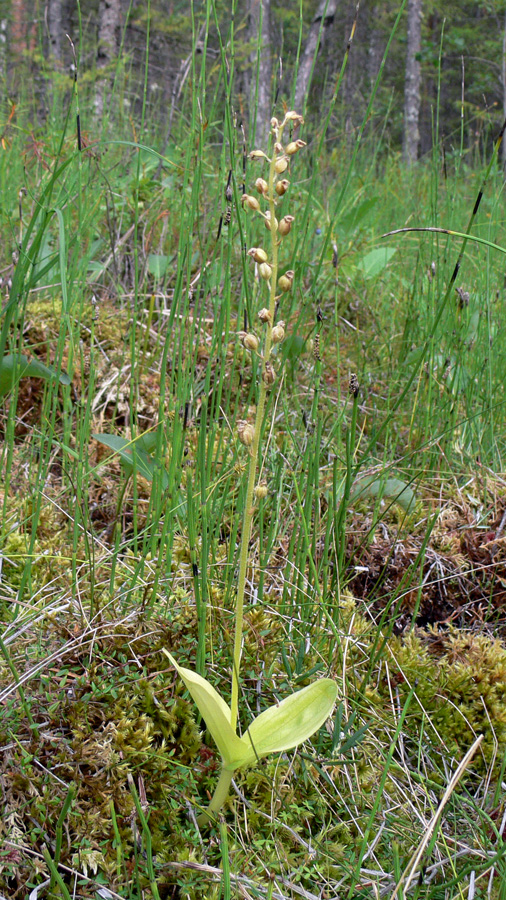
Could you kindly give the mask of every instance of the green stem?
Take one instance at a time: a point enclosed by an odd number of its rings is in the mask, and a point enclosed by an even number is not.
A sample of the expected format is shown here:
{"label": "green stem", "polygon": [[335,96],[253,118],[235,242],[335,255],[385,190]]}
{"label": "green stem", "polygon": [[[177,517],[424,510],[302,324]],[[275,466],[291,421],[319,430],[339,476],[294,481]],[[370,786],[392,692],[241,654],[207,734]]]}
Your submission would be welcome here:
{"label": "green stem", "polygon": [[47,847],[43,845],[42,852],[51,875],[51,883],[57,882],[56,883],[60,889],[62,897],[66,900],[71,900],[70,894],[53,860]]}
{"label": "green stem", "polygon": [[231,885],[230,862],[228,842],[227,827],[224,821],[220,820],[219,824],[220,838],[220,848],[221,852],[223,877],[222,881],[223,887],[223,900],[231,900]]}
{"label": "green stem", "polygon": [[128,775],[128,782],[132,796],[140,822],[145,842],[146,864],[150,885],[154,900],[160,900],[160,898],[154,869],[152,837],[148,822],[143,810],[132,776]]}
{"label": "green stem", "polygon": [[213,813],[217,813],[222,807],[227,799],[234,771],[224,768],[221,772],[219,780],[210,803],[206,810],[197,817],[197,823],[199,827],[203,827],[214,818]]}
{"label": "green stem", "polygon": [[0,651],[3,656],[8,667],[14,679],[24,712],[31,728],[35,728],[35,723],[29,706],[26,699],[19,675],[10,655],[9,651],[2,638],[0,636]]}
{"label": "green stem", "polygon": [[[263,377],[270,358],[272,343],[272,333],[276,304],[276,289],[278,269],[278,252],[279,240],[277,231],[274,227],[276,207],[275,200],[275,168],[276,154],[274,151],[269,170],[268,194],[271,228],[271,267],[272,271],[270,285],[269,320],[266,324],[266,333],[262,363],[259,393],[254,426],[254,435],[250,450],[250,458],[241,539],[238,585],[236,602],[231,701],[231,724],[234,731],[237,725],[238,709],[239,681],[243,633],[245,588],[248,563],[248,554],[255,508],[253,502],[254,492],[267,390],[267,386]],[[280,143],[282,136],[280,132],[279,139]]]}

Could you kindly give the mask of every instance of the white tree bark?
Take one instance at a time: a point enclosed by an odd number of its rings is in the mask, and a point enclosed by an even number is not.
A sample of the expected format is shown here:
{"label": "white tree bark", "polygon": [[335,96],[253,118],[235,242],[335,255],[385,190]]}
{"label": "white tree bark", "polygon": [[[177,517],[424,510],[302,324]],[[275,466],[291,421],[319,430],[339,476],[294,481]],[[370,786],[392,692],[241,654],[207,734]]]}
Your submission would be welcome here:
{"label": "white tree bark", "polygon": [[265,145],[270,129],[272,97],[272,61],[270,15],[271,0],[251,0],[250,9],[250,35],[255,47],[251,53],[252,75],[250,90],[250,121],[251,125],[250,144],[252,149],[258,145],[262,149]]}
{"label": "white tree bark", "polygon": [[[502,82],[503,104],[503,121],[506,120],[506,10],[503,28],[502,51]],[[501,148],[503,168],[506,173],[506,135],[503,135]]]}
{"label": "white tree bark", "polygon": [[7,73],[7,45],[8,25],[8,21],[6,17],[0,18],[0,83],[4,91],[4,96],[7,95],[6,85]]}
{"label": "white tree bark", "polygon": [[47,28],[49,37],[50,51],[53,62],[60,67],[62,60],[62,45],[63,27],[62,0],[48,0],[46,10],[46,14]]}
{"label": "white tree bark", "polygon": [[381,13],[381,8],[379,4],[375,4],[372,10],[371,18],[372,22],[368,49],[367,70],[369,84],[371,88],[376,80],[380,67],[382,56],[382,43],[378,23]]}
{"label": "white tree bark", "polygon": [[294,103],[295,111],[302,113],[309,90],[315,60],[319,50],[324,41],[326,33],[332,24],[334,19],[337,7],[337,0],[320,0],[318,7],[310,27],[304,50],[301,57],[296,83]]}
{"label": "white tree bark", "polygon": [[[100,0],[98,18],[98,34],[97,69],[105,68],[114,60],[118,51],[121,16],[121,0]],[[95,110],[98,117],[102,118],[106,83],[105,78],[99,78],[96,88],[95,99]]]}
{"label": "white tree bark", "polygon": [[403,155],[405,162],[409,165],[416,161],[418,154],[418,147],[420,138],[419,129],[419,118],[421,98],[420,94],[421,78],[421,67],[419,57],[421,45],[422,0],[408,0],[407,15],[407,47],[404,96],[404,120]]}

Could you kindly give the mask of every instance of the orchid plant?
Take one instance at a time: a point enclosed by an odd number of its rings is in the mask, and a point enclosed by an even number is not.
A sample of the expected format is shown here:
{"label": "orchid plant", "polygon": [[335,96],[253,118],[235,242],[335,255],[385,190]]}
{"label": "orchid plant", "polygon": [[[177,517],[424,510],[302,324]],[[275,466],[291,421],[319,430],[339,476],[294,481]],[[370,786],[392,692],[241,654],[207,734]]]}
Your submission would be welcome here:
{"label": "orchid plant", "polygon": [[270,237],[269,251],[256,246],[247,252],[256,264],[258,277],[265,285],[268,296],[267,304],[258,313],[261,332],[260,338],[253,332],[240,332],[239,337],[246,349],[260,358],[260,382],[254,423],[239,421],[236,434],[249,453],[248,477],[241,536],[239,572],[235,611],[235,629],[230,707],[206,679],[189,669],[183,667],[166,651],[197,706],[219,750],[222,760],[222,771],[210,804],[197,820],[200,826],[212,819],[226,801],[234,772],[252,765],[267,754],[289,750],[311,737],[323,724],[331,712],[337,696],[337,684],[329,678],[320,679],[265,710],[251,722],[242,736],[237,733],[238,705],[248,551],[255,511],[255,502],[266,496],[269,486],[263,481],[257,482],[261,435],[267,395],[277,378],[272,359],[272,348],[285,338],[285,322],[275,320],[278,303],[284,294],[292,289],[294,271],[279,272],[279,249],[283,239],[291,230],[295,217],[286,214],[278,220],[276,215],[278,203],[289,188],[288,174],[291,160],[306,144],[300,138],[283,143],[284,130],[289,127],[297,131],[303,123],[303,117],[293,111],[288,111],[280,123],[276,117],[271,120],[273,150],[269,156],[261,150],[253,150],[249,157],[268,165],[267,179],[257,178],[255,184],[256,195],[243,194],[242,207],[262,217]]}

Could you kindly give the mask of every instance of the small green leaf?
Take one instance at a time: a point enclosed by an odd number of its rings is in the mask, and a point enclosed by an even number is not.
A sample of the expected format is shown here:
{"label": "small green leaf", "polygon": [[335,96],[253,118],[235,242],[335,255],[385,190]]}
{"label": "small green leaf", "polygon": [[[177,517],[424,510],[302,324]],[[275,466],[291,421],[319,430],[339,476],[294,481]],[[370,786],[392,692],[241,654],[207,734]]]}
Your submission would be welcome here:
{"label": "small green leaf", "polygon": [[400,364],[403,364],[410,368],[418,367],[421,363],[423,359],[427,352],[427,348],[424,346],[420,346],[410,351],[406,356],[399,360]]}
{"label": "small green leaf", "polygon": [[161,471],[162,489],[166,491],[169,481],[167,472],[161,463],[148,454],[142,447],[150,444],[143,441],[144,436],[140,436],[137,440],[129,441],[118,435],[106,433],[102,434],[93,434],[92,437],[119,455],[122,463],[128,475],[132,474],[135,465],[138,473],[151,482],[157,473]]}
{"label": "small green leaf", "polygon": [[293,364],[295,364],[303,353],[305,349],[306,339],[298,334],[291,334],[283,342],[282,347],[287,359]]}
{"label": "small green leaf", "polygon": [[416,496],[413,490],[403,481],[394,477],[384,479],[375,475],[356,481],[353,485],[350,492],[350,499],[355,499],[362,496],[385,497],[398,504],[407,512],[414,508],[416,500]]}
{"label": "small green leaf", "polygon": [[271,753],[284,751],[293,748],[306,740],[316,732],[330,715],[337,696],[337,685],[332,679],[321,679],[281,701],[278,706],[272,706],[255,718],[241,739],[246,749],[240,765],[251,765],[256,759]]}
{"label": "small green leaf", "polygon": [[206,725],[218,748],[225,768],[230,769],[237,769],[237,760],[242,758],[245,749],[241,740],[231,726],[231,710],[224,700],[206,679],[194,672],[178,665],[170,653],[164,649],[171,662],[184,682],[205,721]]}
{"label": "small green leaf", "polygon": [[148,272],[157,279],[161,279],[166,274],[169,263],[169,256],[157,254],[148,254]]}
{"label": "small green leaf", "polygon": [[377,276],[385,269],[393,255],[396,253],[396,248],[390,247],[377,247],[368,253],[358,262],[357,266],[363,273],[365,277],[372,278]]}
{"label": "small green leaf", "polygon": [[[15,382],[21,378],[29,376],[49,380],[56,378],[56,371],[48,367],[35,358],[29,360],[27,356],[23,354],[7,354],[0,361],[0,398],[6,395],[12,388]],[[72,382],[67,374],[62,372],[59,376],[59,382],[64,385],[68,385]]]}
{"label": "small green leaf", "polygon": [[378,197],[375,196],[367,199],[352,209],[341,218],[338,221],[338,227],[348,233],[355,229],[362,220],[368,213],[378,202]]}

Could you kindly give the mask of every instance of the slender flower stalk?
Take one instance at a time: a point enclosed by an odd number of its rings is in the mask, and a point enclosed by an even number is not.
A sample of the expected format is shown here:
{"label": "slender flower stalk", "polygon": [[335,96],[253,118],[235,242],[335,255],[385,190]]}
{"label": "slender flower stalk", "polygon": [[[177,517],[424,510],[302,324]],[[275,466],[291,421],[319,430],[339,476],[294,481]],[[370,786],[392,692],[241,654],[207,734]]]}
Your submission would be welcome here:
{"label": "slender flower stalk", "polygon": [[[258,400],[254,425],[254,436],[251,446],[241,540],[238,584],[236,602],[231,701],[231,724],[234,731],[237,723],[240,670],[244,620],[244,602],[248,560],[248,552],[255,510],[254,503],[254,494],[265,405],[269,382],[268,376],[272,343],[276,302],[276,288],[278,280],[279,252],[280,239],[276,225],[276,206],[278,175],[279,161],[284,158],[275,152],[270,160],[268,181],[266,187],[262,192],[269,204],[269,214],[271,245],[270,265],[271,271],[270,278],[268,316],[264,317],[266,327],[262,361]],[[286,118],[278,127],[274,124],[276,143],[281,144],[283,131],[287,122]],[[297,121],[301,122],[302,118],[297,116]],[[288,184],[283,178],[283,184]]]}

